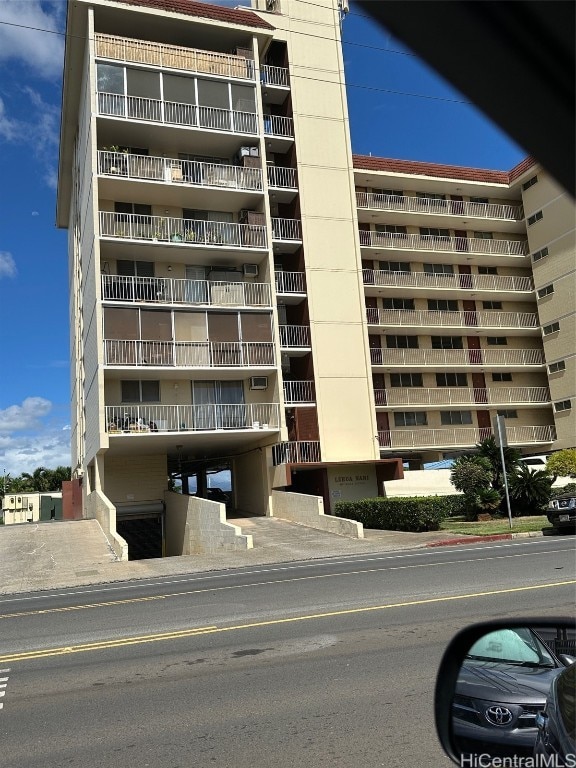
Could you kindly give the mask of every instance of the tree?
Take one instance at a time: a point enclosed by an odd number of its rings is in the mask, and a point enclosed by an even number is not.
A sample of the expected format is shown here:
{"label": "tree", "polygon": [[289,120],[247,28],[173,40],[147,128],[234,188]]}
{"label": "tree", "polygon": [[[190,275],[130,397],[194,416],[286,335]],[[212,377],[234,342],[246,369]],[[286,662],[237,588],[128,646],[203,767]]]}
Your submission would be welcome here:
{"label": "tree", "polygon": [[576,448],[570,448],[557,451],[549,457],[548,457],[546,466],[548,473],[561,477],[576,476]]}
{"label": "tree", "polygon": [[458,490],[466,494],[470,493],[474,493],[481,489],[490,488],[492,481],[492,468],[489,460],[484,457],[476,455],[465,455],[456,459],[452,464],[450,478],[452,485]]}
{"label": "tree", "polygon": [[[492,488],[500,492],[504,490],[504,482],[502,470],[502,461],[500,448],[496,443],[494,436],[490,436],[476,445],[479,455],[489,460],[492,470]],[[504,463],[507,476],[510,476],[518,465],[521,455],[519,450],[509,447],[504,447]]]}
{"label": "tree", "polygon": [[47,469],[43,467],[39,467],[34,470],[32,474],[26,473],[21,473],[21,479],[25,482],[26,486],[25,490],[33,492],[46,492],[49,488],[50,483]]}
{"label": "tree", "polygon": [[546,470],[533,470],[527,465],[520,463],[509,477],[509,491],[513,515],[518,516],[524,514],[539,514],[546,510],[551,496],[551,490],[554,479]]}

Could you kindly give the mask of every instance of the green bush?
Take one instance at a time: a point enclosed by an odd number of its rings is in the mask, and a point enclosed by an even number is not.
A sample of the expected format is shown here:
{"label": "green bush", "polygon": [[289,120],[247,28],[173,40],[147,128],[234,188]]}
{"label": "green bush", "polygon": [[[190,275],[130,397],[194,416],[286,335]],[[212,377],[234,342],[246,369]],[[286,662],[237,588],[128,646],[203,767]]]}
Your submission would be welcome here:
{"label": "green bush", "polygon": [[562,495],[567,494],[576,494],[576,483],[570,483],[562,487],[553,488],[551,494],[551,498],[556,498]]}
{"label": "green bush", "polygon": [[438,530],[442,521],[447,517],[452,506],[452,497],[444,497],[434,496],[430,497],[375,498],[349,502],[337,502],[335,509],[336,516],[355,520],[362,523],[365,527],[375,529],[417,532]]}

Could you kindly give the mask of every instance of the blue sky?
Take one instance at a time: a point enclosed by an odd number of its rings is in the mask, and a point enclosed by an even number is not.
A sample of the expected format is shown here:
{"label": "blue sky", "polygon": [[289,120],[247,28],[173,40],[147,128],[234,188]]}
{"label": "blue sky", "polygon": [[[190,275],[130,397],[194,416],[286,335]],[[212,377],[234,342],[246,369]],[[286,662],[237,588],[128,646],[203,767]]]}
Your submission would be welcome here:
{"label": "blue sky", "polygon": [[[55,200],[63,46],[63,35],[65,14],[65,0],[2,0],[0,7],[0,403],[0,475],[6,471],[14,475],[42,466],[51,467],[70,464],[70,409],[67,262],[67,232],[55,228]],[[526,155],[480,115],[478,111],[397,42],[356,10],[353,2],[343,27],[344,53],[353,151],[362,154],[508,170]]]}

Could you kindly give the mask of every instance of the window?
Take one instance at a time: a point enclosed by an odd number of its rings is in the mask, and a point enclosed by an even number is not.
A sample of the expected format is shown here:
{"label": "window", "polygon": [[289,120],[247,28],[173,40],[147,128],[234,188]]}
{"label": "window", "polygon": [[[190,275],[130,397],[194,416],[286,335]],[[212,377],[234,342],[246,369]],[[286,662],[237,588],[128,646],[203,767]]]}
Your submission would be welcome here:
{"label": "window", "polygon": [[557,362],[549,364],[548,369],[550,374],[560,372],[565,370],[566,366],[564,360],[562,360]]}
{"label": "window", "polygon": [[492,382],[512,382],[513,378],[511,373],[507,372],[499,372],[495,373],[492,373]]}
{"label": "window", "polygon": [[478,269],[478,274],[481,275],[497,275],[498,273],[497,267],[487,266],[479,266]]}
{"label": "window", "polygon": [[536,262],[547,256],[548,256],[549,250],[548,252],[548,247],[545,247],[535,252],[532,256],[532,262]]}
{"label": "window", "polygon": [[557,412],[559,412],[572,409],[571,408],[571,400],[567,400],[556,402],[554,405],[556,413]]}
{"label": "window", "polygon": [[477,203],[486,205],[489,204],[489,199],[485,197],[470,196],[470,202],[473,203]]}
{"label": "window", "polygon": [[432,349],[463,349],[462,337],[454,336],[432,336]]}
{"label": "window", "polygon": [[403,197],[403,191],[399,190],[386,189],[372,188],[371,193],[385,196],[396,197]]}
{"label": "window", "polygon": [[469,411],[443,411],[441,414],[441,425],[468,425],[472,424],[472,413]]}
{"label": "window", "polygon": [[436,373],[436,387],[467,387],[467,375],[464,373]]}
{"label": "window", "polygon": [[488,310],[501,310],[502,308],[502,302],[500,301],[483,301],[482,303],[483,309]]}
{"label": "window", "polygon": [[473,233],[473,237],[477,239],[490,240],[494,239],[493,238],[493,233],[491,232],[483,232],[479,231]]}
{"label": "window", "polygon": [[487,337],[487,344],[490,346],[506,346],[507,344],[507,338],[505,337]]}
{"label": "window", "polygon": [[121,398],[123,403],[145,403],[160,402],[160,385],[159,381],[139,380],[123,380],[121,383]]}
{"label": "window", "polygon": [[405,262],[393,261],[379,261],[379,269],[382,271],[393,272],[410,273],[411,271],[410,263]]}
{"label": "window", "polygon": [[430,237],[449,238],[450,234],[448,229],[444,229],[432,227],[420,227],[420,236]]}
{"label": "window", "polygon": [[543,218],[543,214],[542,211],[538,211],[528,218],[528,226],[532,225]]}
{"label": "window", "polygon": [[536,175],[532,177],[528,180],[528,181],[522,184],[522,190],[525,191],[537,183],[538,179],[537,175]]}
{"label": "window", "polygon": [[436,299],[428,299],[428,311],[458,311],[458,300]]}
{"label": "window", "polygon": [[559,322],[554,322],[554,323],[547,325],[543,327],[543,335],[545,336],[559,331],[560,330],[560,326]]}
{"label": "window", "polygon": [[424,412],[398,412],[394,414],[394,422],[396,427],[423,426],[427,425],[427,414]]}
{"label": "window", "polygon": [[390,377],[391,387],[423,387],[422,373],[401,373],[399,374],[391,374]]}
{"label": "window", "polygon": [[386,344],[387,348],[418,348],[418,337],[416,336],[386,335]]}
{"label": "window", "polygon": [[125,276],[152,277],[154,276],[154,262],[123,260],[117,260],[117,271],[118,275]]}
{"label": "window", "polygon": [[414,299],[402,298],[385,298],[383,301],[383,308],[387,309],[414,310]]}
{"label": "window", "polygon": [[537,295],[539,299],[541,299],[554,293],[554,288],[553,284],[550,284],[538,290]]}
{"label": "window", "polygon": [[513,410],[505,409],[503,410],[499,410],[497,411],[497,415],[502,417],[506,419],[514,419],[518,418],[518,415],[517,410]]}
{"label": "window", "polygon": [[453,265],[449,264],[430,264],[426,263],[423,265],[425,274],[454,274],[454,269]]}
{"label": "window", "polygon": [[420,200],[446,200],[446,195],[439,193],[417,192],[416,197]]}
{"label": "window", "polygon": [[376,224],[375,227],[375,231],[381,233],[397,234],[401,234],[405,235],[407,232],[406,226],[394,225],[380,225]]}

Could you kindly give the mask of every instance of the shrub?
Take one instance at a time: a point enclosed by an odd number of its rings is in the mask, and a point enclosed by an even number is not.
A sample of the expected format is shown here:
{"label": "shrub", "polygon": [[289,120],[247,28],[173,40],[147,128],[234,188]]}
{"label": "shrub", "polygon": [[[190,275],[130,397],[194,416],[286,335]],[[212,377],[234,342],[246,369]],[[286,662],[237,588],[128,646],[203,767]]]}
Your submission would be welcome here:
{"label": "shrub", "polygon": [[352,519],[362,523],[365,527],[375,529],[417,532],[438,530],[442,521],[449,513],[451,502],[447,501],[445,497],[434,496],[430,497],[374,498],[348,502],[338,502],[335,506],[335,514],[340,517]]}
{"label": "shrub", "polygon": [[562,487],[553,488],[551,494],[551,498],[556,498],[565,494],[572,494],[576,495],[576,483],[569,483]]}

